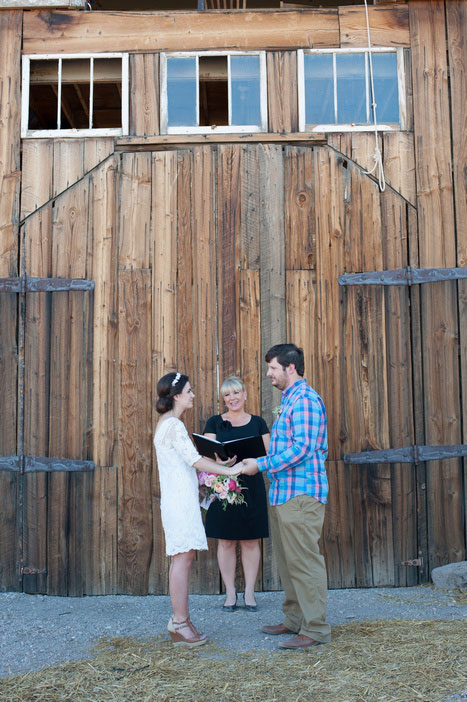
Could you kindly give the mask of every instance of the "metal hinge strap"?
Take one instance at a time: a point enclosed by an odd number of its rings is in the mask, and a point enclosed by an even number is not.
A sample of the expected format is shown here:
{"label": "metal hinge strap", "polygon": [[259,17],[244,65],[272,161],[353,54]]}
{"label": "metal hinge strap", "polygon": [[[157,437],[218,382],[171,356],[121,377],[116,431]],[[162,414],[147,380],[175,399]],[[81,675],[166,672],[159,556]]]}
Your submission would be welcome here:
{"label": "metal hinge strap", "polygon": [[344,274],[339,276],[338,281],[340,286],[357,285],[408,285],[408,286],[430,282],[435,282],[467,278],[467,268],[437,268],[415,269],[409,266],[401,269]]}
{"label": "metal hinge strap", "polygon": [[423,557],[419,557],[419,558],[412,559],[404,561],[403,560],[400,565],[407,566],[423,567],[424,562],[423,561]]}
{"label": "metal hinge strap", "polygon": [[82,279],[50,278],[42,278],[27,276],[12,278],[0,278],[0,292],[14,293],[39,292],[81,291],[88,291],[94,289],[94,281]]}
{"label": "metal hinge strap", "polygon": [[47,457],[27,456],[0,456],[0,471],[6,471],[23,473],[42,472],[50,472],[63,471],[67,472],[76,471],[94,471],[95,465],[93,461],[74,459],[68,459]]}
{"label": "metal hinge strap", "polygon": [[356,453],[344,454],[343,459],[346,464],[390,463],[418,463],[433,460],[453,458],[467,456],[467,444],[460,445],[447,445],[443,446],[423,445],[414,445],[409,447],[381,450],[375,450]]}

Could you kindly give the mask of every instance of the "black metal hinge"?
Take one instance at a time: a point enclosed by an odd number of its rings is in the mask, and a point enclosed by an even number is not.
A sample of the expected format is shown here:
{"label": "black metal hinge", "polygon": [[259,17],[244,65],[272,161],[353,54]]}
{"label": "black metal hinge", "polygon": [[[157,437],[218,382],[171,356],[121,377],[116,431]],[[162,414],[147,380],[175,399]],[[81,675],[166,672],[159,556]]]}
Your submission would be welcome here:
{"label": "black metal hinge", "polygon": [[439,460],[467,456],[467,444],[460,445],[447,445],[443,446],[429,445],[415,445],[408,447],[383,450],[375,450],[356,453],[344,454],[343,459],[344,463],[349,464],[392,463],[418,463],[433,460]]}
{"label": "black metal hinge", "polygon": [[409,266],[401,269],[344,274],[339,276],[338,281],[340,286],[359,285],[406,285],[408,286],[430,282],[435,282],[467,278],[467,268],[437,268],[415,269]]}
{"label": "black metal hinge", "polygon": [[94,281],[82,279],[50,278],[41,278],[28,276],[24,276],[13,278],[0,278],[0,292],[14,293],[39,292],[81,291],[88,291],[94,289]]}
{"label": "black metal hinge", "polygon": [[22,473],[63,471],[67,472],[76,471],[93,471],[95,466],[94,462],[89,460],[69,459],[47,457],[31,456],[0,456],[0,471],[17,472]]}
{"label": "black metal hinge", "polygon": [[423,567],[423,557],[413,559],[404,561],[403,560],[400,565],[412,567],[410,566],[417,567]]}
{"label": "black metal hinge", "polygon": [[21,565],[23,564],[18,564],[18,569],[19,577],[21,577],[25,575],[46,575],[47,573],[47,569],[40,569],[32,567]]}

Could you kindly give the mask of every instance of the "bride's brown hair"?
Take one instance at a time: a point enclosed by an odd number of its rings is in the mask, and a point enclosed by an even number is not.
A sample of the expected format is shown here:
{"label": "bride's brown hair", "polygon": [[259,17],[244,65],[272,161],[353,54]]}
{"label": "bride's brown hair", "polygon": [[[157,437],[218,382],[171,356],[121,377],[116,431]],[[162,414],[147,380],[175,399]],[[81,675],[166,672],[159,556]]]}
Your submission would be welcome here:
{"label": "bride's brown hair", "polygon": [[180,394],[190,377],[179,372],[172,372],[163,376],[157,383],[157,390],[158,398],[156,404],[156,410],[159,414],[163,414],[173,409],[173,399],[176,395]]}

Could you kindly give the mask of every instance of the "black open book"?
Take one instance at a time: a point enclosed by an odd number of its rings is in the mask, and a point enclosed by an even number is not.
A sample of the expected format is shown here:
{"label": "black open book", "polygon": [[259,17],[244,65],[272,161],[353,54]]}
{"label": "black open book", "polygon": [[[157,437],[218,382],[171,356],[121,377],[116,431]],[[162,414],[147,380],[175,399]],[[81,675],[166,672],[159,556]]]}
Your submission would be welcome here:
{"label": "black open book", "polygon": [[193,432],[193,438],[196,446],[200,454],[215,460],[215,452],[222,461],[235,456],[237,456],[237,462],[247,458],[255,458],[266,455],[264,444],[261,436],[253,436],[240,439],[221,442]]}

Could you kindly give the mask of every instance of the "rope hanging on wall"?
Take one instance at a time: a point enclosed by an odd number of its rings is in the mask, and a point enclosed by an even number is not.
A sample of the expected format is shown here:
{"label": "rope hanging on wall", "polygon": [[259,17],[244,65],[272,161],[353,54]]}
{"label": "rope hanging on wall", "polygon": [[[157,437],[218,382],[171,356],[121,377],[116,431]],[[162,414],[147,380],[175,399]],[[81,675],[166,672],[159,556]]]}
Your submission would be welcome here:
{"label": "rope hanging on wall", "polygon": [[378,141],[378,135],[376,113],[376,107],[374,87],[371,43],[368,11],[367,0],[364,0],[365,5],[366,21],[368,44],[369,67],[372,107],[375,130],[375,148],[373,156],[374,164],[373,168],[368,171],[363,171],[367,174],[372,174],[376,171],[376,176],[378,180],[379,188],[381,192],[385,190],[385,180],[384,169],[382,161],[382,156]]}

